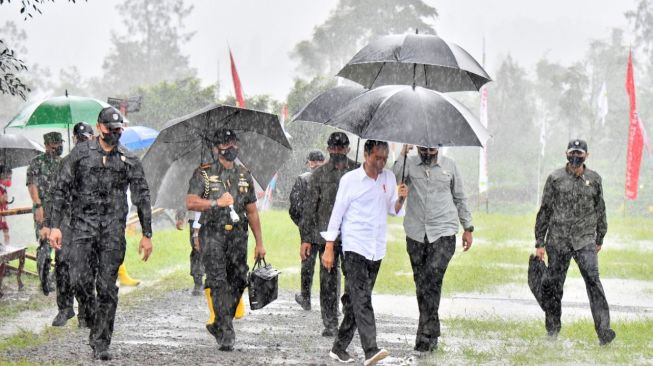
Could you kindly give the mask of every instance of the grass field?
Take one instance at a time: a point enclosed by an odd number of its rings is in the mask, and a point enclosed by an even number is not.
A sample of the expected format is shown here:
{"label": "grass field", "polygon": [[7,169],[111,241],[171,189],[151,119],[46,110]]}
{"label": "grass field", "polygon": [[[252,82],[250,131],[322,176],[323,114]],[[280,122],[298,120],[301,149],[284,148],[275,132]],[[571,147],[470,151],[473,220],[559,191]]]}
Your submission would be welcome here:
{"label": "grass field", "polygon": [[[636,321],[614,321],[614,328],[618,334],[618,343],[606,348],[598,346],[591,320],[580,320],[564,325],[558,341],[552,343],[543,338],[543,321],[517,321],[509,319],[491,319],[478,320],[455,318],[443,321],[444,331],[449,337],[443,337],[441,348],[433,359],[420,360],[420,364],[620,364],[653,364],[653,320],[644,318]],[[510,284],[525,286],[528,255],[533,251],[533,231],[534,215],[475,214],[475,243],[469,252],[463,253],[459,244],[444,281],[444,297],[459,293],[478,292],[492,292],[499,286]],[[180,231],[171,229],[154,232],[154,253],[148,262],[142,262],[137,253],[138,235],[128,235],[128,247],[125,262],[131,276],[157,285],[144,287],[121,297],[121,307],[125,309],[137,305],[142,300],[172,289],[192,288],[192,280],[189,274],[189,246],[187,229]],[[653,281],[653,248],[642,250],[642,246],[653,245],[653,229],[650,218],[609,217],[609,229],[604,248],[600,255],[601,278],[617,278]],[[297,230],[284,211],[269,211],[261,214],[268,263],[281,270],[280,287],[289,290],[297,290],[299,285],[299,239]],[[389,222],[388,254],[383,261],[375,289],[375,293],[414,295],[412,272],[405,249],[405,242],[400,218],[391,218]],[[3,319],[16,316],[24,310],[55,306],[53,296],[46,298],[35,292],[27,302],[11,303],[4,299],[0,300],[0,326]],[[56,330],[47,330],[40,335],[21,333],[0,343],[0,349],[38,343],[56,335]],[[571,265],[569,277],[579,277],[577,266]],[[253,240],[250,240],[250,267],[253,263]],[[27,286],[36,286],[36,279],[27,279]],[[7,282],[16,281],[12,276]],[[317,290],[317,279],[313,285]]]}

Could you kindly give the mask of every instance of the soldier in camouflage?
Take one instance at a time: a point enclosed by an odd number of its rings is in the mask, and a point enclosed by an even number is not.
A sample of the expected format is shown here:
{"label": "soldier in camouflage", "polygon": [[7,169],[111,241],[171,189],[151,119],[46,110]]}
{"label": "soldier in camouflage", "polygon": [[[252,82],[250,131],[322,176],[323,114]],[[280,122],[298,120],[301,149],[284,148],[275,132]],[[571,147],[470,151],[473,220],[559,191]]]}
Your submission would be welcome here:
{"label": "soldier in camouflage", "polygon": [[213,324],[207,324],[207,330],[215,337],[221,351],[232,351],[235,343],[235,332],[233,326],[233,320],[239,300],[246,286],[248,267],[247,262],[248,224],[255,236],[255,258],[264,258],[265,254],[262,238],[260,222],[256,205],[256,198],[253,179],[249,171],[234,162],[238,152],[238,139],[233,130],[221,129],[216,132],[214,140],[214,153],[218,160],[211,164],[204,165],[196,169],[190,180],[186,203],[188,210],[201,212],[199,237],[206,277],[205,286],[211,292],[207,299],[212,302],[215,312],[215,320]]}
{"label": "soldier in camouflage", "polygon": [[[53,194],[52,227],[49,238],[51,246],[61,250],[61,231],[66,201],[72,195],[71,238],[70,244],[73,257],[70,277],[87,313],[86,318],[91,327],[89,342],[96,358],[104,361],[112,358],[109,348],[111,341],[118,298],[118,290],[116,283],[118,268],[123,261],[125,253],[125,229],[128,210],[126,191],[130,189],[132,203],[136,206],[143,235],[139,244],[139,253],[143,253],[143,260],[147,261],[152,251],[151,207],[149,190],[140,160],[118,142],[123,130],[122,116],[114,107],[107,107],[100,112],[96,126],[99,136],[96,140],[80,143],[71,151],[70,156],[62,165]],[[93,265],[97,265],[97,276],[94,280]],[[97,303],[92,293],[97,290]]]}
{"label": "soldier in camouflage", "polygon": [[33,203],[33,208],[36,236],[37,240],[41,240],[40,230],[43,226],[45,214],[51,201],[52,184],[63,152],[63,141],[61,133],[57,132],[50,132],[43,135],[45,148],[45,152],[33,158],[28,167],[26,183],[29,193]]}
{"label": "soldier in camouflage", "polygon": [[609,308],[599,276],[598,261],[598,253],[601,249],[607,230],[607,223],[601,178],[599,174],[587,168],[584,163],[588,155],[588,147],[585,141],[576,139],[570,141],[567,148],[567,166],[551,173],[546,181],[540,209],[537,215],[535,227],[536,254],[542,261],[546,252],[548,259],[548,275],[542,283],[542,293],[545,311],[545,326],[549,337],[556,338],[561,328],[561,304],[564,283],[571,258],[575,259],[585,283],[596,330],[601,345],[609,344],[615,337],[615,333],[610,327]]}

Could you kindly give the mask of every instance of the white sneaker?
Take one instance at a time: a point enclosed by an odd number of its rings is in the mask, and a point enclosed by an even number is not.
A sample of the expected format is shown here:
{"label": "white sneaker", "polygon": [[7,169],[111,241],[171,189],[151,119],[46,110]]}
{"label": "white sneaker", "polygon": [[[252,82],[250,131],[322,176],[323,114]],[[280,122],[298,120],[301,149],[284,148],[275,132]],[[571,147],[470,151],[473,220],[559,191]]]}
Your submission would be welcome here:
{"label": "white sneaker", "polygon": [[374,365],[385,358],[389,355],[388,351],[384,349],[380,349],[377,353],[372,356],[364,361],[364,366],[370,366]]}

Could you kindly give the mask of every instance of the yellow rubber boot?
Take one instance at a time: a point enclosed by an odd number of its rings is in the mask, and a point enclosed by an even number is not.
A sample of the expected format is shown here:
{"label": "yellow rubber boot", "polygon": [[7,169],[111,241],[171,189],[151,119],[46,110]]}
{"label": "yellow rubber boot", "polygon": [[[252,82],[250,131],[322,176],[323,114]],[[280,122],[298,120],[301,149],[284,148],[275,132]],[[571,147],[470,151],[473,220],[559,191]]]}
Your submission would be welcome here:
{"label": "yellow rubber boot", "polygon": [[139,285],[141,281],[139,280],[134,279],[129,276],[127,272],[126,267],[123,262],[123,264],[121,264],[118,270],[118,276],[119,282],[121,286],[137,286]]}
{"label": "yellow rubber boot", "polygon": [[245,315],[245,305],[243,299],[243,297],[242,296],[237,306],[237,308],[235,314],[235,319],[240,319],[244,317]]}
{"label": "yellow rubber boot", "polygon": [[213,324],[215,321],[215,314],[211,295],[211,291],[209,287],[204,290],[206,297],[210,315],[208,322],[207,320],[207,325]]}

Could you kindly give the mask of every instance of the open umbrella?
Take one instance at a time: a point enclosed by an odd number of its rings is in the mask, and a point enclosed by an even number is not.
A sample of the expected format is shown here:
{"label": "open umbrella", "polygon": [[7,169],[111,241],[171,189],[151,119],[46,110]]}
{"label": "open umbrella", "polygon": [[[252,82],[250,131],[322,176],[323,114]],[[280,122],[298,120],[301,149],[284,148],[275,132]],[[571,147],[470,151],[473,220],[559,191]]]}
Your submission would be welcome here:
{"label": "open umbrella", "polygon": [[458,45],[447,42],[435,35],[413,34],[383,36],[365,46],[339,71],[337,75],[352,80],[370,89],[385,85],[416,85],[442,92],[465,91],[478,91],[482,85],[492,80],[489,76],[473,57]]}
{"label": "open umbrella", "polygon": [[100,110],[110,105],[99,100],[92,98],[66,95],[47,99],[39,102],[29,104],[22,110],[7,124],[5,128],[24,128],[28,127],[61,128],[68,128],[78,122],[82,121],[93,124],[97,120]]}
{"label": "open umbrella", "polygon": [[360,86],[338,86],[329,89],[319,94],[309,102],[292,118],[291,122],[300,121],[324,123],[337,113],[345,105],[368,90]]}
{"label": "open umbrella", "polygon": [[290,155],[291,147],[277,116],[269,113],[223,105],[212,105],[185,116],[169,121],[161,131],[143,159],[145,174],[153,196],[154,206],[173,209],[184,207],[188,184],[194,170],[202,164],[213,161],[212,147],[213,136],[218,129],[227,128],[234,130],[240,141],[239,160],[252,174],[255,180],[265,187],[278,169]]}
{"label": "open umbrella", "polygon": [[44,148],[39,144],[22,135],[10,134],[0,134],[0,164],[12,168],[24,166],[30,163],[31,159],[44,152]]}
{"label": "open umbrella", "polygon": [[[393,85],[380,87],[360,94],[341,107],[325,121],[310,121],[321,123],[353,133],[362,138],[382,140],[410,144],[427,147],[452,146],[484,146],[490,136],[488,132],[472,114],[462,105],[446,95],[426,88]],[[294,120],[304,120],[317,114],[304,113],[300,112]]]}
{"label": "open umbrella", "polygon": [[158,131],[154,129],[148,127],[140,126],[132,126],[125,128],[121,136],[120,141],[121,144],[132,150],[140,150],[148,148],[155,140],[158,135]]}

